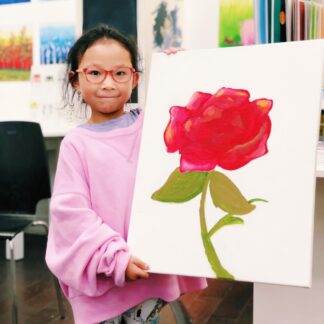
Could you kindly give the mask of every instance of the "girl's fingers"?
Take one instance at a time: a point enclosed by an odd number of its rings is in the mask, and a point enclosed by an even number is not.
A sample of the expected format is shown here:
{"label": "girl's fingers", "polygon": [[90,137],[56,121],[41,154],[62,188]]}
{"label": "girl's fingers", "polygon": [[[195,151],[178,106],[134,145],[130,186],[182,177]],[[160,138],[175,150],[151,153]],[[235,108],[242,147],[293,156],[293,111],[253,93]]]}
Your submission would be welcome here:
{"label": "girl's fingers", "polygon": [[174,54],[180,51],[184,51],[184,49],[182,48],[177,48],[171,47],[166,49],[163,51],[163,52],[168,55],[173,54]]}
{"label": "girl's fingers", "polygon": [[141,269],[135,265],[134,264],[128,272],[127,272],[126,276],[127,280],[135,280],[143,278],[143,279],[147,279],[149,277],[149,273]]}
{"label": "girl's fingers", "polygon": [[139,258],[132,256],[129,261],[128,265],[125,272],[126,280],[133,280],[142,279],[140,278],[146,279],[149,277],[149,273],[146,271],[150,268],[149,267],[146,263],[139,259]]}
{"label": "girl's fingers", "polygon": [[144,270],[148,270],[149,268],[148,264],[147,264],[138,258],[136,257],[133,258],[133,263],[139,268]]}
{"label": "girl's fingers", "polygon": [[137,278],[141,278],[146,279],[149,277],[149,273],[146,271],[144,271],[138,268],[137,274]]}

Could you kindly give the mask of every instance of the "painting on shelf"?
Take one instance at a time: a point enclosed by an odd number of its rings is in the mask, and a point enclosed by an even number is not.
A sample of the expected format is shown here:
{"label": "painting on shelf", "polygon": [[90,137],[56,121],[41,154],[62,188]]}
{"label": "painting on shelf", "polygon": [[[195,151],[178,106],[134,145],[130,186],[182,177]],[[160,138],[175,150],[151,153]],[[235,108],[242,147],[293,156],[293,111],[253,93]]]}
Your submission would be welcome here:
{"label": "painting on shelf", "polygon": [[0,0],[0,5],[9,4],[15,4],[20,3],[31,2],[31,0]]}
{"label": "painting on shelf", "polygon": [[254,2],[253,0],[243,0],[239,1],[233,0],[220,0],[219,7],[219,47],[228,47],[242,45],[248,45],[255,44],[254,10],[253,6]]}
{"label": "painting on shelf", "polygon": [[75,40],[75,25],[61,25],[57,24],[55,25],[47,25],[41,26],[40,33],[40,60],[41,64],[61,64],[66,62],[67,56],[69,51],[73,44]]}
{"label": "painting on shelf", "polygon": [[22,81],[29,80],[30,76],[30,71],[32,63],[32,38],[31,29],[26,26],[9,26],[0,26],[0,81]]}
{"label": "painting on shelf", "polygon": [[[133,254],[148,263],[152,272],[309,287],[311,283],[316,150],[318,138],[319,114],[321,94],[324,40],[309,42],[295,42],[265,45],[186,51],[169,56],[159,52],[153,55],[142,140],[128,243]],[[300,65],[300,61],[309,57],[307,66]]]}

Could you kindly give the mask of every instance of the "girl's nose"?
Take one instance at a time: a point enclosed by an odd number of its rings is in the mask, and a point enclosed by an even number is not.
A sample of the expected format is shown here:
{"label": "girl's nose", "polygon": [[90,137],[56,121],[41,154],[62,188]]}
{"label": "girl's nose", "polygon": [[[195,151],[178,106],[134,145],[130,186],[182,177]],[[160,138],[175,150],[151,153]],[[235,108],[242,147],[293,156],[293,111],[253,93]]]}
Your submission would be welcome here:
{"label": "girl's nose", "polygon": [[107,88],[111,89],[112,87],[114,90],[115,86],[115,82],[113,78],[112,77],[111,73],[107,73],[107,74],[102,82],[102,86],[103,88]]}

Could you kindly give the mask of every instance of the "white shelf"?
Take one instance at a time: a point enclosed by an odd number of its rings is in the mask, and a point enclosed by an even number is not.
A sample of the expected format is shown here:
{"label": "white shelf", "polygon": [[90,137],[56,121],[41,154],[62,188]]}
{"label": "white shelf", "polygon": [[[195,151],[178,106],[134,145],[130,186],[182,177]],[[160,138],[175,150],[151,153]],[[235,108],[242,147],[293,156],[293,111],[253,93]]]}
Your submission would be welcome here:
{"label": "white shelf", "polygon": [[317,155],[317,159],[316,176],[319,177],[324,177],[324,142],[320,141],[318,144]]}

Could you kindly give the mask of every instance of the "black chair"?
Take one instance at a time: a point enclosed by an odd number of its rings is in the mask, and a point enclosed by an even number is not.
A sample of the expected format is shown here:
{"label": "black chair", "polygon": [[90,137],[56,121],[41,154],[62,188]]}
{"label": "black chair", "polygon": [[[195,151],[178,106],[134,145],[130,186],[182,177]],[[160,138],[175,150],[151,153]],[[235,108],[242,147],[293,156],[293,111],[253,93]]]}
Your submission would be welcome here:
{"label": "black chair", "polygon": [[[8,241],[10,249],[10,261],[13,299],[12,304],[12,323],[18,323],[18,313],[16,293],[16,272],[14,256],[14,244],[13,239],[18,233],[22,232],[29,226],[42,226],[47,236],[48,230],[48,226],[46,222],[36,219],[36,205],[41,199],[50,198],[51,194],[49,172],[43,136],[39,124],[33,122],[21,121],[6,121],[0,123],[0,238]],[[58,280],[53,276],[58,304],[59,314],[61,318],[65,318],[65,313],[63,305],[63,299]]]}

